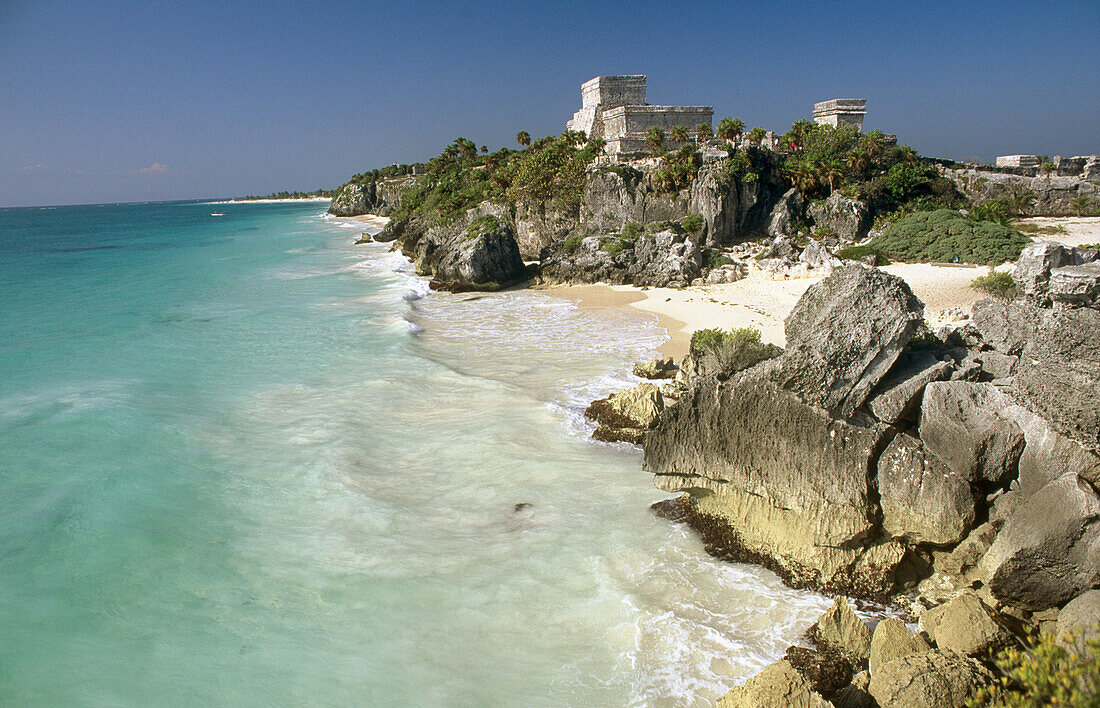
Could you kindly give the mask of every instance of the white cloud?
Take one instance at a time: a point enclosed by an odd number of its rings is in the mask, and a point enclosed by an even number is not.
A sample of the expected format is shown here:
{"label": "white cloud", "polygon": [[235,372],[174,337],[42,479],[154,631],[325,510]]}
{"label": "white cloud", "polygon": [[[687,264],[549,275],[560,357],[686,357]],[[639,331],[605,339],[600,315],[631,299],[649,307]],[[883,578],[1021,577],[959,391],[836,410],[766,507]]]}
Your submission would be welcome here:
{"label": "white cloud", "polygon": [[168,169],[165,164],[157,162],[153,162],[150,166],[138,169],[136,173],[148,175],[167,173]]}

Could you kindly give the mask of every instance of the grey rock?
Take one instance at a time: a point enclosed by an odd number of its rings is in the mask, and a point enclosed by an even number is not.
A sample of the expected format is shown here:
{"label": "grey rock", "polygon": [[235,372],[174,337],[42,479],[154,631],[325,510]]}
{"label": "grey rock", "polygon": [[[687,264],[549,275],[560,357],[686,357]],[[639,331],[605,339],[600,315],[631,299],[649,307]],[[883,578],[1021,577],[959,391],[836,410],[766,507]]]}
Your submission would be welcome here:
{"label": "grey rock", "polygon": [[[341,187],[331,199],[328,212],[334,215],[343,217],[361,215],[367,213],[373,201],[373,196],[364,190],[364,186],[353,182],[348,182]],[[368,184],[367,189],[374,185]]]}
{"label": "grey rock", "polygon": [[666,357],[662,358],[657,358],[637,363],[633,366],[633,372],[635,376],[648,379],[666,379],[673,378],[678,370],[678,368],[671,357]]}
{"label": "grey rock", "polygon": [[1076,214],[1075,199],[1082,198],[1100,204],[1100,186],[1083,175],[1088,174],[1086,169],[1078,175],[1070,177],[1050,176],[1026,176],[974,170],[946,170],[944,174],[957,185],[974,205],[993,199],[1002,199],[1011,204],[1015,195],[1030,193],[1034,198],[1020,206],[1024,216],[1072,216]]}
{"label": "grey rock", "polygon": [[1024,406],[1050,422],[1056,431],[1082,444],[1091,451],[1100,455],[1100,370],[1100,310],[1080,307],[1061,307],[1044,311],[1041,321],[1022,352],[1015,379],[1015,394]]}
{"label": "grey rock", "polygon": [[903,539],[909,542],[945,545],[957,543],[967,535],[975,519],[975,499],[968,479],[955,474],[933,456],[927,455],[919,439],[902,433],[894,438],[880,457],[878,465],[878,486],[885,530],[896,539]]}
{"label": "grey rock", "polygon": [[483,220],[466,227],[453,227],[433,226],[416,242],[412,258],[418,274],[431,276],[433,281],[451,289],[497,290],[525,278],[525,269],[511,229],[507,224],[496,220]]}
{"label": "grey rock", "polygon": [[858,665],[866,662],[870,654],[872,639],[872,631],[853,611],[847,598],[838,596],[829,610],[822,614],[814,625],[806,633],[813,641],[830,649],[838,651]]}
{"label": "grey rock", "polygon": [[659,388],[655,384],[644,382],[635,387],[619,391],[606,398],[593,402],[585,412],[585,417],[597,421],[598,427],[593,434],[593,438],[607,442],[620,441],[634,443],[640,443],[647,431],[655,425],[664,407],[664,401]]}
{"label": "grey rock", "polygon": [[791,188],[776,202],[765,222],[764,226],[767,233],[772,236],[793,236],[805,221],[806,213],[805,199],[797,189]]}
{"label": "grey rock", "polygon": [[936,569],[954,580],[956,585],[968,585],[972,580],[972,572],[977,566],[996,538],[998,526],[990,520],[974,529],[944,558],[936,563]]}
{"label": "grey rock", "polygon": [[1100,590],[1095,589],[1084,592],[1075,598],[1062,608],[1058,615],[1056,629],[1057,633],[1061,638],[1069,632],[1073,632],[1079,640],[1087,641],[1092,638],[1100,637]]}
{"label": "grey rock", "polygon": [[824,203],[815,203],[810,205],[810,213],[816,226],[830,228],[840,240],[851,242],[858,241],[867,235],[870,225],[870,218],[868,209],[862,202],[844,197],[838,192],[833,192]]}
{"label": "grey rock", "polygon": [[1026,443],[1019,462],[1018,490],[1023,497],[1029,497],[1050,482],[1070,473],[1076,474],[1096,487],[1100,486],[1100,459],[1078,443],[1056,432],[1048,422],[1021,406],[1010,406],[1004,411],[1017,422],[1024,434]]}
{"label": "grey rock", "polygon": [[375,242],[391,242],[402,238],[408,225],[407,221],[396,219],[390,219],[379,233],[374,235]]}
{"label": "grey rock", "polygon": [[870,396],[873,389],[890,370],[904,348],[923,322],[923,305],[902,279],[877,269],[851,264],[835,269],[831,275],[808,289],[785,319],[787,348],[776,373],[777,380],[786,388],[796,392],[811,404],[820,406],[844,417],[852,415]]}
{"label": "grey rock", "polygon": [[843,261],[834,255],[819,241],[811,240],[799,256],[798,260],[803,263],[812,268],[819,269],[829,272],[833,269],[843,265]]}
{"label": "grey rock", "polygon": [[1011,640],[1011,634],[1002,625],[995,621],[988,610],[977,596],[970,592],[966,592],[946,603],[938,617],[932,636],[939,649],[975,656],[989,656],[994,652],[1008,645]]}
{"label": "grey rock", "polygon": [[1100,582],[1100,522],[1100,499],[1090,486],[1071,473],[1049,483],[1026,500],[1025,504],[1009,516],[978,567],[993,596],[1000,601],[1031,610],[1041,610],[1060,605]]}
{"label": "grey rock", "polygon": [[1094,248],[1087,248],[1077,247],[1073,249],[1074,261],[1074,265],[1090,264],[1100,261],[1100,249]]}
{"label": "grey rock", "polygon": [[978,360],[981,365],[984,372],[994,379],[1005,379],[1014,376],[1018,360],[1018,356],[1004,354],[994,351],[979,352]]}
{"label": "grey rock", "polygon": [[882,665],[892,660],[932,650],[930,643],[921,636],[910,631],[903,622],[895,618],[887,618],[880,621],[873,632],[869,653],[869,668],[871,675],[875,674]]}
{"label": "grey rock", "polygon": [[717,702],[717,708],[831,708],[831,704],[811,689],[810,682],[787,661],[783,660],[770,665],[742,686],[734,688]]}
{"label": "grey rock", "polygon": [[1018,461],[1024,447],[1024,436],[1017,423],[1004,413],[1005,407],[1011,404],[1011,400],[989,384],[956,381],[930,383],[925,389],[920,422],[920,437],[926,448],[958,476],[971,481],[982,480],[999,483],[1015,475]]}
{"label": "grey rock", "polygon": [[1094,263],[1056,268],[1051,271],[1049,283],[1049,294],[1054,301],[1073,305],[1095,307],[1100,303],[1100,263]]}
{"label": "grey rock", "polygon": [[748,272],[748,266],[741,262],[737,261],[733,263],[720,266],[711,270],[708,274],[705,282],[708,284],[721,284],[737,282],[747,276]]}
{"label": "grey rock", "polygon": [[992,299],[986,299],[976,302],[972,309],[972,321],[984,341],[1000,352],[1012,355],[1018,355],[1038,326],[1042,314],[1033,302],[1022,300],[1008,302]]}
{"label": "grey rock", "polygon": [[764,259],[778,259],[788,261],[795,261],[800,254],[791,237],[784,236],[780,236],[775,238],[764,254]]}
{"label": "grey rock", "polygon": [[1058,243],[1051,241],[1033,242],[1024,248],[1018,260],[1012,277],[1020,293],[1042,305],[1050,305],[1049,287],[1052,269],[1073,265],[1074,260],[1073,251]]}
{"label": "grey rock", "polygon": [[989,671],[976,660],[959,654],[937,650],[897,658],[882,665],[876,673],[871,676],[869,691],[880,705],[895,708],[960,708],[984,686],[992,682],[993,678]]}
{"label": "grey rock", "polygon": [[928,352],[904,351],[898,358],[890,372],[877,386],[868,401],[868,407],[877,418],[885,423],[894,424],[901,420],[916,421],[918,409],[925,387],[929,382],[948,379],[954,367],[950,362],[942,361]]}

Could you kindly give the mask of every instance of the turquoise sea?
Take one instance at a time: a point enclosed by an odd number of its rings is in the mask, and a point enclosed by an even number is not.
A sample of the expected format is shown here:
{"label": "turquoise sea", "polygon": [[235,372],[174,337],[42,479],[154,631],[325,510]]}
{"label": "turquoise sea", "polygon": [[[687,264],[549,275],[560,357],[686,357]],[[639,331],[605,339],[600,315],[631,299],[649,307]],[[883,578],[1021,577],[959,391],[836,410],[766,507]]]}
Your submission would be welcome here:
{"label": "turquoise sea", "polygon": [[647,507],[659,498],[635,448],[593,442],[581,413],[588,402],[632,381],[631,362],[651,355],[666,336],[653,320],[616,311],[586,310],[536,291],[459,295],[432,293],[385,245],[352,246],[361,228],[335,222],[318,203],[239,204],[175,203],[0,210],[0,705],[258,705],[536,706],[705,705],[779,656],[829,603],[819,595],[791,590],[761,568],[713,562],[690,531],[655,517]]}

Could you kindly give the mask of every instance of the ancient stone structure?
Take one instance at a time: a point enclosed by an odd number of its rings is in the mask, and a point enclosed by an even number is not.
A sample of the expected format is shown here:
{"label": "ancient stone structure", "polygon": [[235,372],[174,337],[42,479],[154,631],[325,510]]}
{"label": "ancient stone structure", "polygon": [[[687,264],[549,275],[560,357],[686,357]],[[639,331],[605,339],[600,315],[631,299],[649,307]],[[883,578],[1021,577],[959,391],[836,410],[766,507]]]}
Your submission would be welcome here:
{"label": "ancient stone structure", "polygon": [[611,155],[646,151],[645,138],[650,127],[658,127],[668,135],[674,126],[683,125],[693,132],[700,123],[712,124],[713,108],[709,106],[668,106],[650,105],[646,103],[646,75],[627,75],[623,76],[598,76],[582,84],[582,107],[567,124],[567,129],[583,131],[591,138],[602,138],[606,141],[605,152]]}
{"label": "ancient stone structure", "polygon": [[813,118],[816,123],[834,126],[843,125],[852,125],[862,132],[863,121],[866,113],[866,99],[833,99],[814,103]]}
{"label": "ancient stone structure", "polygon": [[1018,167],[1031,168],[1040,166],[1040,158],[1036,155],[1004,155],[996,157],[996,167]]}

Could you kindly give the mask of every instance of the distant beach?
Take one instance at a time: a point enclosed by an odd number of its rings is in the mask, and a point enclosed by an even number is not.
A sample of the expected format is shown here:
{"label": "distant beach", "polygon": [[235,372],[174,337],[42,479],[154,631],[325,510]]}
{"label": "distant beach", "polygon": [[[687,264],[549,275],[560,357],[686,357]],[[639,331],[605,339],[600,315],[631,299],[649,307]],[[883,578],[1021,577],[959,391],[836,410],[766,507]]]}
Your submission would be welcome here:
{"label": "distant beach", "polygon": [[328,197],[309,197],[307,198],[270,198],[248,199],[236,199],[215,201],[205,202],[209,204],[229,204],[252,203],[289,203],[328,202],[332,199]]}

